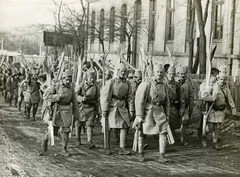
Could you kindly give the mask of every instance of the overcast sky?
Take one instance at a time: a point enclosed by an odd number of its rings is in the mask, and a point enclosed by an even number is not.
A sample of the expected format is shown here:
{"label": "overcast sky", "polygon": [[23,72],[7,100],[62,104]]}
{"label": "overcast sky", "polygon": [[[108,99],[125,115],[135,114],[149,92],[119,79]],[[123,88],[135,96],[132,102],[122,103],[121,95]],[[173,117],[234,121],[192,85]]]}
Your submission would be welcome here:
{"label": "overcast sky", "polygon": [[[27,25],[40,23],[45,24],[54,24],[54,19],[53,12],[55,8],[55,6],[52,0],[0,0],[0,30],[11,30],[16,27],[23,27]],[[63,2],[71,6],[72,7],[76,7],[76,11],[80,6],[80,0],[63,0]],[[62,0],[54,0],[55,2],[59,2]]]}

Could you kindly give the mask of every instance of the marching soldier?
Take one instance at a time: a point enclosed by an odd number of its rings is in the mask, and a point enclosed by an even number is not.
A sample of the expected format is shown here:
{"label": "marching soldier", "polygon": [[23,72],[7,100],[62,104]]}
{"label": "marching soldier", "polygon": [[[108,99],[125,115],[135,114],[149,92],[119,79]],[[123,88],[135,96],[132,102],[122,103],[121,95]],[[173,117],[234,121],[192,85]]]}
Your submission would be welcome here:
{"label": "marching soldier", "polygon": [[[70,130],[71,132],[70,125],[71,127],[73,121],[72,118],[72,114],[74,114],[74,120],[78,120],[79,115],[76,95],[73,87],[71,83],[72,79],[72,76],[71,71],[65,71],[62,76],[62,80],[54,86],[48,87],[43,96],[44,100],[53,104],[58,107],[57,108],[56,115],[52,119],[54,126],[54,134],[56,135],[60,134],[62,138],[62,149],[61,154],[64,156],[70,156],[70,154],[67,150],[67,146],[69,137]],[[42,152],[38,155],[42,155],[47,151],[48,137],[49,137],[48,132],[44,137],[44,138],[41,145],[42,149]]]}
{"label": "marching soldier", "polygon": [[[27,85],[27,89],[24,93],[24,99],[26,110],[27,115],[27,119],[34,121],[35,121],[35,117],[37,112],[39,101],[40,103],[40,84],[38,80],[38,72],[37,68],[33,66],[31,75],[30,73],[29,73],[26,79],[22,84],[26,83]],[[30,119],[30,115],[31,108],[32,106],[32,118]]]}
{"label": "marching soldier", "polygon": [[9,93],[9,105],[11,106],[12,101],[14,98],[15,103],[15,107],[17,107],[18,93],[18,86],[19,78],[18,73],[16,73],[12,74],[12,75],[8,77],[6,84],[6,87]]}
{"label": "marching soldier", "polygon": [[164,74],[164,70],[163,66],[158,64],[159,65],[154,65],[154,76],[141,83],[138,88],[136,94],[135,103],[136,117],[133,126],[141,132],[138,140],[139,154],[139,161],[145,161],[143,149],[143,134],[152,135],[159,134],[159,161],[162,163],[167,162],[167,160],[164,156],[166,148],[166,140],[168,121],[169,116],[170,112],[170,106],[168,93],[168,89],[163,80]]}
{"label": "marching soldier", "polygon": [[[106,84],[102,89],[100,98],[102,113],[102,117],[106,120],[104,121],[108,121],[109,128],[119,128],[120,130],[120,145],[119,154],[122,155],[127,155],[131,153],[131,152],[125,149],[125,141],[127,133],[127,128],[130,127],[130,122],[132,121],[134,109],[133,105],[133,101],[131,83],[127,80],[126,79],[127,73],[127,69],[125,64],[121,62],[118,66],[117,77],[112,79],[108,82]],[[109,145],[108,149],[107,154],[111,154],[110,145]],[[109,138],[110,140],[110,135]]]}
{"label": "marching soldier", "polygon": [[8,88],[6,83],[8,79],[12,74],[12,69],[10,68],[8,68],[5,74],[4,81],[5,91],[4,98],[6,103],[9,99],[10,94],[9,91],[9,86]]}
{"label": "marching soldier", "polygon": [[[207,126],[206,130],[212,131],[212,148],[215,150],[219,150],[221,149],[219,145],[217,144],[219,135],[219,128],[222,123],[223,123],[225,116],[225,111],[228,106],[229,106],[232,112],[232,115],[236,116],[236,108],[229,89],[226,85],[226,75],[224,72],[220,72],[218,76],[218,78],[217,83],[212,86],[205,87],[205,89],[201,91],[201,98],[205,101],[211,102],[212,106],[212,110],[210,106],[210,112],[209,116],[207,120]],[[206,138],[201,141],[205,141],[205,146],[207,145]]]}
{"label": "marching soldier", "polygon": [[170,110],[169,125],[172,131],[174,132],[174,130],[180,128],[181,123],[180,122],[179,114],[180,102],[180,85],[176,80],[175,82],[176,72],[176,68],[174,67],[169,67],[168,70],[166,81],[166,86],[167,84],[169,98],[170,104]]}
{"label": "marching soldier", "polygon": [[189,120],[193,111],[194,105],[194,96],[192,87],[190,82],[188,81],[187,76],[187,72],[186,67],[179,67],[178,70],[178,78],[181,86],[180,95],[180,111],[181,125],[180,129],[181,135],[181,145],[185,146],[188,145],[188,142],[186,142],[186,132],[189,122]]}
{"label": "marching soldier", "polygon": [[77,137],[78,145],[81,145],[81,128],[85,128],[85,124],[87,127],[87,137],[89,149],[91,149],[95,147],[95,145],[92,141],[94,124],[95,119],[98,114],[98,108],[99,102],[100,92],[99,88],[95,82],[96,77],[95,75],[95,71],[93,70],[88,70],[86,74],[86,80],[80,85],[75,88],[76,93],[79,106],[79,112],[80,114],[78,122]]}
{"label": "marching soldier", "polygon": [[[24,81],[26,78],[25,70],[24,68],[20,68],[19,82],[18,86],[19,84],[18,93],[18,110],[21,111],[21,105],[24,98],[24,94],[23,93],[27,90],[26,83]],[[24,105],[24,112],[26,112],[26,108]]]}

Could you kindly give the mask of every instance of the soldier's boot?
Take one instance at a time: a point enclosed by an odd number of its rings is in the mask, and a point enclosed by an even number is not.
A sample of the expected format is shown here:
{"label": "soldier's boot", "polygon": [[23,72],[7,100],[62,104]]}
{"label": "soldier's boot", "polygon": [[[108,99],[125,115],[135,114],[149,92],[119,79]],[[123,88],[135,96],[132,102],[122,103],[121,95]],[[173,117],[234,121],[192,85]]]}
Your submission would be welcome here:
{"label": "soldier's boot", "polygon": [[120,144],[119,155],[130,155],[131,153],[131,151],[127,150],[123,147],[125,147],[125,142],[127,133],[127,129],[120,129]]}
{"label": "soldier's boot", "polygon": [[95,144],[93,142],[92,144],[93,131],[93,127],[87,127],[87,134],[88,144],[88,148],[91,149],[95,148]]}
{"label": "soldier's boot", "polygon": [[167,144],[166,134],[159,134],[159,161],[160,163],[164,163],[168,162],[168,160],[164,155],[166,151],[166,142]]}
{"label": "soldier's boot", "polygon": [[180,129],[181,135],[181,141],[180,142],[182,146],[187,146],[188,144],[188,142],[186,142],[185,137],[186,137],[186,133],[187,125],[183,124],[182,124]]}
{"label": "soldier's boot", "polygon": [[111,131],[113,131],[114,140],[114,144],[118,144],[120,138],[119,135],[119,129],[115,128]]}
{"label": "soldier's boot", "polygon": [[15,97],[14,101],[15,99],[15,107],[18,107],[18,97]]}
{"label": "soldier's boot", "polygon": [[30,119],[30,113],[31,107],[26,107],[26,111],[27,119]]}
{"label": "soldier's boot", "polygon": [[[206,129],[205,127],[206,135],[202,136],[201,135],[202,144],[204,148],[207,147],[207,133],[210,131],[209,128],[208,124],[206,124]],[[202,134],[202,129],[201,132]]]}
{"label": "soldier's boot", "polygon": [[43,156],[47,150],[48,146],[48,139],[49,141],[48,137],[49,137],[47,132],[42,140],[41,145],[41,152],[38,153],[39,156]]}
{"label": "soldier's boot", "polygon": [[18,110],[21,111],[21,101],[19,101],[18,104]]}
{"label": "soldier's boot", "polygon": [[213,150],[217,150],[215,151],[221,150],[221,148],[218,144],[217,141],[218,143],[219,133],[219,129],[217,124],[214,124],[213,127],[213,135],[212,146]]}
{"label": "soldier's boot", "polygon": [[81,146],[82,145],[81,142],[81,127],[76,127],[76,134],[77,142],[77,146]]}
{"label": "soldier's boot", "polygon": [[12,102],[13,96],[10,96],[9,101],[9,106],[13,105],[12,104]]}
{"label": "soldier's boot", "polygon": [[39,108],[35,105],[33,105],[32,114],[32,119],[30,120],[35,121],[35,117],[37,112],[37,108]]}
{"label": "soldier's boot", "polygon": [[106,155],[111,155],[112,153],[110,146],[110,131],[106,132],[108,133],[108,141],[107,148]]}
{"label": "soldier's boot", "polygon": [[143,143],[143,137],[139,137],[138,140],[139,154],[139,160],[140,162],[144,162],[145,160],[144,153],[143,148],[144,150]]}
{"label": "soldier's boot", "polygon": [[67,132],[68,133],[64,132],[62,134],[62,148],[61,155],[66,156],[70,156],[70,154],[67,150],[67,146],[69,137],[69,133]]}

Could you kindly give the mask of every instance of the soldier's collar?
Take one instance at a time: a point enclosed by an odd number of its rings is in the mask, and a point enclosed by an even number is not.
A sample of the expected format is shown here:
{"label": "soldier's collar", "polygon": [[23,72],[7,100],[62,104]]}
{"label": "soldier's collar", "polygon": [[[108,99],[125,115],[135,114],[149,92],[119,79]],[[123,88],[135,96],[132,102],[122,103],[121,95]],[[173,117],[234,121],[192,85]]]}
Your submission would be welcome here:
{"label": "soldier's collar", "polygon": [[126,78],[125,77],[121,77],[117,76],[117,79],[121,80],[125,82],[126,82]]}
{"label": "soldier's collar", "polygon": [[154,82],[157,84],[162,84],[163,82],[163,80],[161,80],[154,78]]}

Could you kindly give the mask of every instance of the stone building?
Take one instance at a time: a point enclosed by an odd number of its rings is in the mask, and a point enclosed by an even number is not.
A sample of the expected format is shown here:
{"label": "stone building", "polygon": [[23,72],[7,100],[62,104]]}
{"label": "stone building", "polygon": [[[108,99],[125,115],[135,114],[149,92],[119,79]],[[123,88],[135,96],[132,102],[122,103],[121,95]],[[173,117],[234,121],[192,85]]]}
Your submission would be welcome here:
{"label": "stone building", "polygon": [[[91,53],[96,53],[102,50],[100,42],[97,38],[98,35],[104,36],[104,45],[106,52],[109,51],[108,60],[114,63],[118,57],[118,50],[120,43],[124,43],[128,44],[127,38],[122,30],[125,28],[128,22],[133,26],[138,24],[140,27],[132,29],[133,33],[131,40],[131,58],[130,62],[138,66],[139,62],[139,52],[141,45],[147,52],[152,54],[154,63],[160,63],[164,64],[169,63],[168,48],[171,53],[173,61],[176,66],[181,65],[188,65],[189,51],[189,29],[190,21],[189,19],[191,10],[190,1],[194,2],[196,0],[89,0],[89,20],[90,30],[89,28],[88,51]],[[213,35],[213,44],[217,46],[213,66],[218,67],[222,65],[227,65],[232,63],[232,75],[240,75],[240,69],[240,6],[238,0],[210,0],[209,4],[208,13],[205,29],[207,42],[209,42],[211,32]],[[197,18],[197,13],[195,13],[193,32],[194,52],[194,57],[196,53],[196,43],[199,33]],[[202,9],[205,10],[207,0],[202,0]],[[113,25],[121,25],[117,32]],[[99,34],[91,28],[93,26],[99,30]],[[125,16],[125,22],[122,16]],[[120,35],[115,35],[116,32]]]}

